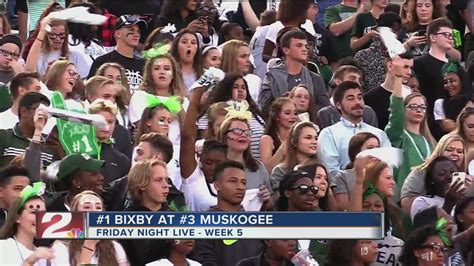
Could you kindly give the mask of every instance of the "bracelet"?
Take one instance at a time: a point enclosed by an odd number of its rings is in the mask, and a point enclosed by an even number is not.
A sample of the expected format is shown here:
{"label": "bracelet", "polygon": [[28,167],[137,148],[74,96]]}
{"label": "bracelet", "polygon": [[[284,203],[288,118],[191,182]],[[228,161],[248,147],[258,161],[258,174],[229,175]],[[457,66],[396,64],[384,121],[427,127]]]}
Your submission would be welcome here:
{"label": "bracelet", "polygon": [[41,42],[45,41],[38,38],[35,39]]}
{"label": "bracelet", "polygon": [[86,246],[82,246],[82,248],[86,249],[92,252],[96,251],[95,250],[90,248]]}
{"label": "bracelet", "polygon": [[[38,144],[45,143],[46,141],[46,140],[43,135],[32,135],[34,136],[30,139],[27,139],[31,142],[38,143]],[[39,140],[35,139],[35,137],[39,137]]]}

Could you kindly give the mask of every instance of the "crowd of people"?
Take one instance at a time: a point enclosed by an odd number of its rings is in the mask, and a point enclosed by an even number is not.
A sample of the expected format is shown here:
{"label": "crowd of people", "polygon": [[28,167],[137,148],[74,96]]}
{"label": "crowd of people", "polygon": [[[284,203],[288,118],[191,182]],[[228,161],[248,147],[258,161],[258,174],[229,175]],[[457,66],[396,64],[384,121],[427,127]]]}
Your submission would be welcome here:
{"label": "crowd of people", "polygon": [[[390,2],[386,0],[343,0],[323,9],[317,0],[219,1],[208,0],[84,1],[9,1],[6,14],[0,17],[0,265],[297,265],[292,259],[302,249],[311,255],[306,265],[474,265],[474,37],[474,2],[465,0],[417,0]],[[363,211],[384,213],[384,238],[375,240],[296,239],[292,240],[173,240],[153,239],[101,240],[36,240],[35,215],[38,211],[66,212],[79,211],[211,211],[222,212],[255,211]],[[55,19],[50,13],[71,7],[86,7],[89,12],[106,16],[105,24],[97,26]],[[373,148],[396,148],[402,150],[402,163],[396,167],[379,157],[358,155]],[[69,119],[57,114],[60,110],[100,116],[102,124]],[[395,55],[381,34],[387,28],[405,50]],[[18,29],[18,34],[12,34],[11,23]]]}

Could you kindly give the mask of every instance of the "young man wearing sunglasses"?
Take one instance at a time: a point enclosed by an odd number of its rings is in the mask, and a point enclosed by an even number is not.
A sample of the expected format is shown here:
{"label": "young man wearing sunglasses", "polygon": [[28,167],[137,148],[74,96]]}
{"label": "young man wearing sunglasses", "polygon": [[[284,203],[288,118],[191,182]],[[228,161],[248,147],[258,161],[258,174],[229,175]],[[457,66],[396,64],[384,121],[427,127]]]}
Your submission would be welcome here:
{"label": "young man wearing sunglasses", "polygon": [[435,123],[433,111],[436,99],[444,97],[443,78],[441,72],[443,65],[448,61],[448,57],[453,58],[447,54],[449,54],[456,50],[453,46],[454,42],[453,33],[452,34],[453,27],[452,23],[446,18],[440,18],[432,21],[428,24],[427,33],[428,41],[430,45],[430,49],[428,53],[415,59],[413,69],[417,77],[420,84],[420,91],[427,99],[427,103],[428,107],[427,111],[429,124],[431,133],[437,138],[441,137],[442,133],[439,126]]}
{"label": "young man wearing sunglasses", "polygon": [[113,51],[97,58],[92,65],[89,73],[88,78],[94,76],[98,68],[105,63],[112,62],[120,64],[125,70],[130,88],[133,92],[139,89],[139,87],[143,79],[143,69],[145,64],[145,60],[136,56],[135,52],[140,40],[141,33],[145,31],[147,26],[146,22],[133,15],[121,15],[116,22],[114,37],[117,43],[117,45]]}

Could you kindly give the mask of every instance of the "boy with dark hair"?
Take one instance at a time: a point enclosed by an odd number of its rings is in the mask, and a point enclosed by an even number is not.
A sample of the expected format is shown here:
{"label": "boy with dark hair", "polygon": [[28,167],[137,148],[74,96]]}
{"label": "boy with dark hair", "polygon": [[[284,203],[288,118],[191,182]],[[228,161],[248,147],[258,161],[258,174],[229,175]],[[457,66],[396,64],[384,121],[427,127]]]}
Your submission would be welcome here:
{"label": "boy with dark hair", "polygon": [[448,51],[455,48],[453,47],[454,39],[452,31],[453,27],[452,23],[447,18],[439,18],[429,22],[427,29],[427,35],[430,46],[429,52],[415,59],[413,69],[417,77],[420,84],[420,92],[427,98],[428,110],[427,108],[428,122],[431,132],[435,138],[439,139],[442,133],[440,129],[434,121],[433,109],[436,99],[443,98],[444,92],[443,78],[441,74],[441,70],[443,66],[448,60]]}
{"label": "boy with dark hair", "polygon": [[302,31],[298,29],[294,29],[287,32],[281,37],[280,44],[284,54],[284,61],[280,63],[269,71],[267,73],[263,81],[259,97],[258,97],[260,106],[263,112],[264,116],[268,116],[269,107],[273,100],[284,95],[284,94],[297,85],[304,84],[311,88],[310,92],[316,103],[319,107],[324,107],[329,105],[329,101],[326,88],[323,80],[320,75],[311,72],[305,66],[308,60],[307,39],[306,34]]}
{"label": "boy with dark hair", "polygon": [[[241,204],[245,195],[246,187],[246,178],[243,165],[239,162],[235,161],[224,161],[216,166],[213,176],[217,195],[217,205],[211,207],[210,211],[232,212],[245,211]],[[234,265],[242,259],[254,256],[258,254],[262,251],[263,247],[261,240],[207,240],[197,240],[193,253],[195,259],[204,265]]]}
{"label": "boy with dark hair", "polygon": [[29,174],[27,170],[22,167],[8,166],[0,170],[0,227],[2,227],[6,218],[7,212],[11,205],[19,196],[21,192],[26,186],[30,184]]}

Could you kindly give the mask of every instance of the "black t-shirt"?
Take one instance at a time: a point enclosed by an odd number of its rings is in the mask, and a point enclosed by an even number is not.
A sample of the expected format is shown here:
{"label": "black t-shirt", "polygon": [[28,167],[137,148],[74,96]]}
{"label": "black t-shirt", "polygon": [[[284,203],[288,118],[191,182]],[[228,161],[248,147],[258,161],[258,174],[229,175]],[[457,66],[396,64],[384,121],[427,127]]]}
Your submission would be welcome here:
{"label": "black t-shirt", "polygon": [[[399,35],[399,40],[403,43],[407,41],[412,35],[417,34],[418,31],[425,31],[425,33],[427,29],[427,25],[418,25],[411,31],[403,27],[400,32]],[[426,43],[419,46],[415,47],[414,47],[410,50],[415,58],[423,55],[428,53],[430,47],[428,43]]]}
{"label": "black t-shirt", "polygon": [[329,63],[333,63],[338,61],[339,57],[336,44],[333,35],[325,28],[316,23],[313,25],[316,33],[315,40],[315,45],[316,55],[323,56],[327,58]]}
{"label": "black t-shirt", "polygon": [[102,64],[110,62],[114,62],[120,64],[125,70],[128,80],[129,85],[131,90],[134,91],[138,90],[141,83],[143,79],[143,71],[145,63],[145,60],[137,57],[133,58],[125,57],[115,50],[111,52],[96,58],[92,65],[89,73],[88,78],[94,76],[97,70]]}
{"label": "black t-shirt", "polygon": [[443,79],[441,73],[441,69],[445,62],[437,59],[427,53],[415,59],[413,69],[416,75],[420,85],[420,91],[427,99],[428,103],[428,107],[427,111],[429,127],[432,134],[438,140],[443,134],[438,124],[434,122],[434,118],[433,111],[435,101],[439,98],[443,98]]}
{"label": "black t-shirt", "polygon": [[365,104],[371,107],[375,112],[377,117],[378,123],[378,127],[383,130],[388,123],[389,116],[390,112],[389,110],[390,104],[390,97],[392,93],[388,91],[381,86],[378,87],[364,94],[364,100]]}

